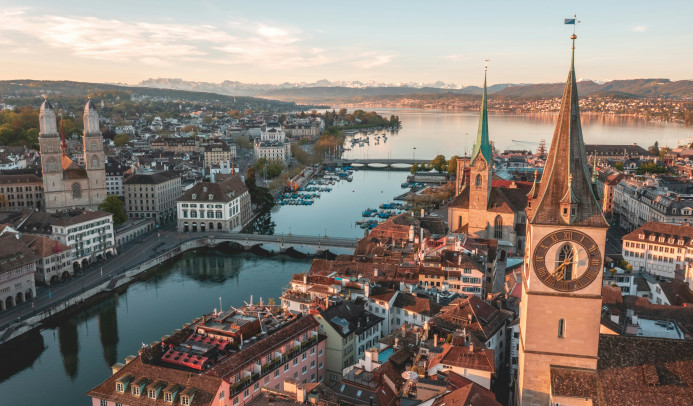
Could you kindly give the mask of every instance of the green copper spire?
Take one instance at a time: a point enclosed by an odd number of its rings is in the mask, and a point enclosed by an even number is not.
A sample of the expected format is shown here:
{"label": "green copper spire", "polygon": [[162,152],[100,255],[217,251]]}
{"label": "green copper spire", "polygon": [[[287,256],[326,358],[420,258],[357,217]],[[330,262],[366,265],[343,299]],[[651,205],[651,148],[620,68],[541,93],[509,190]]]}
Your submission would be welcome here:
{"label": "green copper spire", "polygon": [[478,155],[481,154],[488,164],[490,165],[492,161],[492,148],[489,140],[488,123],[487,97],[486,74],[486,69],[485,69],[483,90],[479,124],[477,136],[470,162],[473,163]]}

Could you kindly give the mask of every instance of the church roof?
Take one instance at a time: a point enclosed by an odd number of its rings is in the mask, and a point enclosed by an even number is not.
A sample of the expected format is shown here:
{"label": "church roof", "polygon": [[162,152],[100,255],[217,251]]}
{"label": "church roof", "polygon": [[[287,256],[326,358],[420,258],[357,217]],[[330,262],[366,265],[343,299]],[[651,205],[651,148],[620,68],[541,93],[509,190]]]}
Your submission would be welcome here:
{"label": "church roof", "polygon": [[580,120],[577,88],[574,65],[574,46],[571,61],[571,65],[563,95],[557,124],[555,129],[544,172],[536,194],[537,198],[531,200],[528,209],[528,216],[530,223],[556,225],[567,225],[561,214],[561,200],[570,192],[578,202],[576,213],[569,224],[584,226],[604,227],[608,225],[603,215],[593,190],[584,145]]}
{"label": "church roof", "polygon": [[[528,188],[525,184],[517,184],[518,187],[499,187],[493,186],[490,195],[487,210],[491,212],[497,212],[514,213],[522,211],[526,208],[528,200],[527,196]],[[469,187],[465,186],[460,193],[449,203],[449,207],[456,208],[469,208]]]}
{"label": "church roof", "polygon": [[477,156],[481,154],[489,165],[492,161],[492,148],[489,140],[488,121],[487,98],[486,75],[485,71],[480,113],[480,117],[477,137],[471,157],[470,162],[474,162]]}

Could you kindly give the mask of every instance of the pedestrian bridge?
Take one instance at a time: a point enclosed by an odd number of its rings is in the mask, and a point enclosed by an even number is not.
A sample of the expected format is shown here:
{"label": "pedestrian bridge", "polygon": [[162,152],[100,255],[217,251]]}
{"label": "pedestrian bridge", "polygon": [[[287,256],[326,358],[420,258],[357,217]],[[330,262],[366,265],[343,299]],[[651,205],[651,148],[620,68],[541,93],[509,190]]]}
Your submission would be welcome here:
{"label": "pedestrian bridge", "polygon": [[273,253],[281,253],[291,249],[306,255],[312,255],[319,254],[328,250],[335,254],[353,254],[359,239],[355,238],[334,237],[324,236],[309,236],[288,234],[284,235],[266,235],[243,233],[223,233],[217,232],[206,237],[208,246],[213,247],[226,243],[233,244],[243,247],[244,250],[250,250],[254,248],[258,248]]}
{"label": "pedestrian bridge", "polygon": [[[357,166],[368,167],[374,169],[384,168],[408,170],[414,163],[421,164],[426,164],[430,163],[431,159],[384,158],[380,159],[376,158],[368,159],[353,159],[341,158],[339,159],[335,159],[324,162],[324,165],[336,167],[353,166]],[[399,167],[394,167],[394,165],[399,165]]]}

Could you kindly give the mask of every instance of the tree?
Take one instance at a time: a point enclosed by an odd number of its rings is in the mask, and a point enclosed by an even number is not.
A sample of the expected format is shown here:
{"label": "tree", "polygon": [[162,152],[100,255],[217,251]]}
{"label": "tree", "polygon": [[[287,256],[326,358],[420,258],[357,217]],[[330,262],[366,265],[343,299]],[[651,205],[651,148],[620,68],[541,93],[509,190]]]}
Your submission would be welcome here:
{"label": "tree", "polygon": [[116,135],[113,140],[115,145],[115,146],[119,147],[124,146],[130,141],[130,139],[128,135],[124,133],[122,133]]}
{"label": "tree", "polygon": [[454,155],[448,160],[447,164],[447,168],[448,174],[452,176],[456,175],[457,167],[457,159],[460,158],[456,155]]}
{"label": "tree", "polygon": [[624,163],[622,162],[616,162],[614,165],[614,166],[617,170],[622,171],[624,170]]}
{"label": "tree", "polygon": [[658,156],[660,155],[659,144],[658,146],[658,141],[654,141],[656,142],[651,146],[648,148],[648,152],[649,152],[653,155]]}
{"label": "tree", "polygon": [[117,196],[113,195],[108,195],[104,201],[99,205],[99,210],[105,211],[113,215],[113,221],[115,226],[117,227],[124,223],[128,219],[123,208],[123,203]]}
{"label": "tree", "polygon": [[640,175],[650,173],[656,174],[659,173],[667,173],[668,171],[667,167],[660,166],[655,163],[644,163],[646,164],[642,164],[636,171],[636,174]]}
{"label": "tree", "polygon": [[250,190],[252,190],[256,188],[256,177],[255,170],[253,166],[251,166],[247,169],[245,181],[246,187]]}
{"label": "tree", "polygon": [[433,168],[438,171],[441,172],[445,170],[447,165],[447,161],[443,155],[437,155],[430,163]]}
{"label": "tree", "polygon": [[415,163],[411,166],[410,171],[410,172],[413,176],[419,169],[419,165],[416,163]]}
{"label": "tree", "polygon": [[667,156],[666,155],[670,153],[671,152],[671,148],[669,147],[661,147],[659,151],[659,157],[663,159]]}

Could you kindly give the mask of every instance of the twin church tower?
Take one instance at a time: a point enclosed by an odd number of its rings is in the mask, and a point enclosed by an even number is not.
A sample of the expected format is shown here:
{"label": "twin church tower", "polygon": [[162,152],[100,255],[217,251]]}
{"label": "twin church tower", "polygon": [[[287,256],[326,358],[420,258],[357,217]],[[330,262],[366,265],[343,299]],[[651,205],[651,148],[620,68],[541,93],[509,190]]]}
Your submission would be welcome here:
{"label": "twin church tower", "polygon": [[[585,153],[580,119],[577,88],[574,64],[574,34],[570,69],[563,93],[559,115],[541,181],[535,181],[528,193],[524,189],[521,199],[526,217],[526,232],[524,244],[524,269],[522,279],[523,287],[520,307],[519,368],[516,396],[518,405],[549,405],[551,401],[551,377],[556,368],[596,371],[599,347],[603,258],[608,224],[601,211]],[[491,188],[492,178],[492,153],[488,133],[488,121],[486,105],[486,85],[484,81],[481,115],[477,140],[470,161],[470,173],[468,185],[468,211],[467,228],[470,233],[489,233],[493,228],[488,216],[495,188]]]}
{"label": "twin church tower", "polygon": [[105,156],[102,136],[99,125],[99,117],[94,104],[90,101],[85,105],[83,119],[84,126],[83,139],[84,168],[80,167],[67,156],[67,148],[58,131],[55,114],[49,101],[45,100],[40,108],[39,119],[39,142],[43,175],[44,198],[47,212],[52,212],[75,208],[82,208],[90,210],[97,210],[99,205],[106,197]]}

